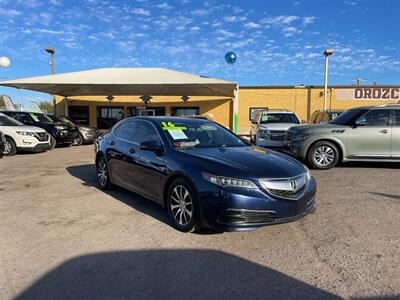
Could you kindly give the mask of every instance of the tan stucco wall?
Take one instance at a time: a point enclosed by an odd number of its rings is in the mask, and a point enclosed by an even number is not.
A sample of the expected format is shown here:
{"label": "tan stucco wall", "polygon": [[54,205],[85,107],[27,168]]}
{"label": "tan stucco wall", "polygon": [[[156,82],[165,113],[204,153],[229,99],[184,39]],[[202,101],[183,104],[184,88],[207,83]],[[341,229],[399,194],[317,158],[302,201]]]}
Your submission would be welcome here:
{"label": "tan stucco wall", "polygon": [[[239,133],[245,133],[250,129],[249,112],[250,107],[266,107],[270,109],[287,109],[296,112],[301,119],[307,120],[316,109],[322,110],[324,106],[323,88],[297,87],[277,88],[273,87],[253,88],[240,87],[239,96]],[[152,99],[150,104],[147,105],[148,108],[163,106],[166,108],[166,114],[170,115],[172,106],[199,106],[201,115],[211,115],[213,120],[229,128],[232,124],[232,99],[220,97],[190,97],[189,103],[183,103],[179,97],[167,96],[157,96]],[[105,96],[88,96],[86,97],[71,97],[68,101],[69,105],[85,105],[89,106],[89,120],[91,126],[96,126],[97,121],[96,110],[96,106],[124,106],[125,110],[125,116],[127,116],[127,106],[145,107],[138,96],[116,96],[111,104],[107,102]],[[346,109],[359,106],[392,103],[396,102],[392,100],[337,100],[335,96],[337,88],[330,88],[327,103],[327,109]],[[64,101],[62,97],[56,97],[57,107],[57,114],[64,115]]]}

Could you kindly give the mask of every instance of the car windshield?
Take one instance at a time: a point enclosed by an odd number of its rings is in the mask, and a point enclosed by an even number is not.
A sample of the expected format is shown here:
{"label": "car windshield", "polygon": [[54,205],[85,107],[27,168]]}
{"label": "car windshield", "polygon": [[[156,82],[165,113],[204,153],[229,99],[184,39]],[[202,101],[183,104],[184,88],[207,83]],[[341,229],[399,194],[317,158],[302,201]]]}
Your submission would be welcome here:
{"label": "car windshield", "polygon": [[299,124],[300,122],[296,116],[296,115],[288,113],[275,113],[273,114],[265,114],[261,115],[260,124],[280,123],[290,123]]}
{"label": "car windshield", "polygon": [[51,115],[53,116],[48,116],[55,122],[63,123],[65,124],[74,125],[68,118],[61,116],[57,116]]}
{"label": "car windshield", "polygon": [[21,126],[25,125],[16,120],[8,116],[4,115],[0,115],[0,126]]}
{"label": "car windshield", "polygon": [[205,148],[228,147],[240,147],[247,146],[249,145],[225,128],[215,123],[206,121],[202,122],[203,121],[182,120],[176,121],[171,121],[161,122],[161,126],[172,146],[176,148]]}
{"label": "car windshield", "polygon": [[38,113],[29,113],[29,115],[34,122],[47,123],[53,123],[53,120],[46,116],[46,115]]}
{"label": "car windshield", "polygon": [[367,109],[350,109],[342,113],[334,119],[328,123],[338,125],[353,126],[354,124],[356,119],[367,111]]}

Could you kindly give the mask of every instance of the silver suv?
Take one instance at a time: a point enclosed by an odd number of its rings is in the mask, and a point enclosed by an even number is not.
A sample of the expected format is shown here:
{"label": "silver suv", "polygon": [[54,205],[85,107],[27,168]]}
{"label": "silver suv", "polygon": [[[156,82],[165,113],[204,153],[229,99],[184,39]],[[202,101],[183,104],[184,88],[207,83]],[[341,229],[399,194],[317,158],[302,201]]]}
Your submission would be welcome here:
{"label": "silver suv", "polygon": [[255,143],[257,146],[275,148],[282,148],[283,144],[283,140],[285,136],[288,129],[294,125],[298,125],[306,121],[301,122],[295,113],[287,110],[263,110],[257,113],[256,117],[252,123],[250,134],[251,142]]}
{"label": "silver suv", "polygon": [[347,110],[328,124],[318,125],[311,125],[295,127],[290,128],[284,140],[284,150],[293,156],[308,163],[311,167],[319,169],[328,169],[333,167],[338,163],[342,161],[389,161],[400,162],[400,105],[382,105],[378,106],[373,106],[359,107]]}

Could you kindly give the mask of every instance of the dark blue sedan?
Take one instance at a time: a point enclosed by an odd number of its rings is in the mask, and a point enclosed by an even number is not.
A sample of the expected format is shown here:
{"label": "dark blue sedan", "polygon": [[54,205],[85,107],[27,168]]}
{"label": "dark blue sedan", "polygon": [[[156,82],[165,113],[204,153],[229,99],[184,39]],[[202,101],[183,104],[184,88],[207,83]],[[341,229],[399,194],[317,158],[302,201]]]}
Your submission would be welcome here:
{"label": "dark blue sedan", "polygon": [[167,208],[171,221],[177,229],[185,232],[194,231],[204,227],[230,231],[237,230],[250,230],[261,226],[292,221],[300,218],[315,210],[316,183],[306,167],[295,159],[280,153],[252,146],[221,126],[209,120],[167,117],[135,117],[122,120],[114,126],[111,132],[98,139],[96,143],[96,166],[98,182],[101,188],[105,190],[115,185],[121,186],[152,200]]}

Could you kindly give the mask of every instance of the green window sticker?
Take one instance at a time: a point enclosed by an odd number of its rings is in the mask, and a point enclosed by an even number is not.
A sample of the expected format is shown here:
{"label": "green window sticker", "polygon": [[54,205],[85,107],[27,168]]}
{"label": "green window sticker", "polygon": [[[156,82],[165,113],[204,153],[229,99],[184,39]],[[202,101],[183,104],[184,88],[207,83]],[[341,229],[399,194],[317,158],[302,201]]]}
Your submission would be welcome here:
{"label": "green window sticker", "polygon": [[30,115],[32,119],[36,122],[39,122],[39,118],[34,114],[32,113],[28,114]]}
{"label": "green window sticker", "polygon": [[261,121],[268,121],[268,115],[262,115],[261,117]]}
{"label": "green window sticker", "polygon": [[183,126],[177,126],[171,122],[162,122],[162,129],[165,130],[187,130],[187,128]]}

